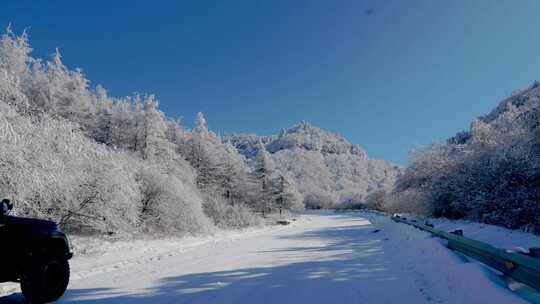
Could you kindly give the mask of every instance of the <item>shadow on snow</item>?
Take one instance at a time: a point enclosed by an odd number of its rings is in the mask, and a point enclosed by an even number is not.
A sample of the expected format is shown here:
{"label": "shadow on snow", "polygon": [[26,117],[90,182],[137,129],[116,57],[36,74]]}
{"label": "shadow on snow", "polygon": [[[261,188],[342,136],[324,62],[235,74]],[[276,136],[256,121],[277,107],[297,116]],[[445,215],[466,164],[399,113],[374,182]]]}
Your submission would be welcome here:
{"label": "shadow on snow", "polygon": [[[296,303],[300,300],[308,300],[312,303],[330,303],[337,293],[343,299],[352,301],[363,300],[376,300],[369,296],[375,294],[381,295],[388,294],[388,283],[395,290],[400,285],[390,283],[400,277],[394,272],[386,259],[381,245],[384,241],[377,233],[373,233],[373,227],[367,222],[360,222],[360,217],[354,217],[359,221],[358,225],[325,228],[292,235],[278,237],[302,241],[321,240],[326,244],[319,246],[303,246],[277,249],[270,251],[259,251],[263,254],[280,252],[280,259],[273,262],[277,265],[266,267],[236,269],[228,271],[197,273],[164,278],[156,282],[154,286],[130,294],[112,289],[70,289],[59,302],[65,303],[222,303]],[[1,298],[0,303],[25,303],[20,293]],[[311,255],[318,258],[322,252],[323,259],[309,260]],[[353,216],[343,214],[335,216]],[[364,287],[370,292],[363,292]]]}

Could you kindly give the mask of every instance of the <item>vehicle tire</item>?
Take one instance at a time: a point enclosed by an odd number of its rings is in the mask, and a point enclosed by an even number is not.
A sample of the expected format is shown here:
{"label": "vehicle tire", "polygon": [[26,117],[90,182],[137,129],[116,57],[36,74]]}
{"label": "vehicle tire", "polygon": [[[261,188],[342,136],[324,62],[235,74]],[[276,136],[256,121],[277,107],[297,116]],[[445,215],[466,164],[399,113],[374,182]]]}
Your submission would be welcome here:
{"label": "vehicle tire", "polygon": [[21,277],[21,289],[24,296],[29,303],[33,303],[40,304],[55,301],[61,297],[67,288],[69,282],[70,270],[68,261],[64,258],[50,258],[48,259],[43,259],[30,263],[29,267]]}

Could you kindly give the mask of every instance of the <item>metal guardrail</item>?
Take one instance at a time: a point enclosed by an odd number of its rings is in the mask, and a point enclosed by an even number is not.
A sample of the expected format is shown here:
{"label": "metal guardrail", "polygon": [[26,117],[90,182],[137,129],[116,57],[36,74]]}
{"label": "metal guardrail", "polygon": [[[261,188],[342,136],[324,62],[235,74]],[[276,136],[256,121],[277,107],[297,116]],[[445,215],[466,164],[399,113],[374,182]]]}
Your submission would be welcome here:
{"label": "metal guardrail", "polygon": [[491,246],[489,244],[463,237],[463,233],[460,229],[451,233],[435,229],[432,224],[427,222],[423,224],[413,219],[409,219],[395,215],[391,217],[393,221],[404,223],[429,232],[438,237],[447,240],[450,249],[458,251],[491,267],[518,281],[528,285],[540,291],[540,257],[538,249],[531,250],[529,254],[513,252],[509,252],[505,250]]}

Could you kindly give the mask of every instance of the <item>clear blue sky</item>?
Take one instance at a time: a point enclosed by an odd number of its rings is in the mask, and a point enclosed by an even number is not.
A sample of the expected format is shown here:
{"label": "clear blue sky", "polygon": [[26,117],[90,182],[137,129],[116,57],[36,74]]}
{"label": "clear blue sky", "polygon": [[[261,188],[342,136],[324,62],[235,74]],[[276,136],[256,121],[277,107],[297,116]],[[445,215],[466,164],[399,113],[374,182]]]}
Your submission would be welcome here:
{"label": "clear blue sky", "polygon": [[540,78],[540,1],[510,0],[441,1],[436,0],[310,1],[44,1],[5,0],[0,3],[0,25],[5,27],[10,22],[16,32],[28,28],[35,56],[48,56],[59,46],[66,66],[82,68],[93,85],[103,84],[113,96],[125,96],[134,92],[155,93],[161,101],[161,108],[168,116],[183,117],[189,127],[197,111],[204,112],[211,128],[220,133],[239,132],[271,134],[304,120],[339,134],[364,147],[371,157],[386,159],[404,165],[409,150],[422,144],[444,139],[467,127],[473,118],[489,111],[504,97]]}

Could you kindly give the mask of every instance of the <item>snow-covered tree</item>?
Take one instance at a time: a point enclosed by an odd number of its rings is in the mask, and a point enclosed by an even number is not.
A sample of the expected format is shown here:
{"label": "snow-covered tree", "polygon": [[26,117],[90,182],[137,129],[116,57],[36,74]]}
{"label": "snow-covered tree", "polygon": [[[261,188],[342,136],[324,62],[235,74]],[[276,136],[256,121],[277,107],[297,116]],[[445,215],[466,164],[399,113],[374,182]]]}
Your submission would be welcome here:
{"label": "snow-covered tree", "polygon": [[45,109],[48,113],[62,117],[76,122],[86,129],[90,124],[91,116],[93,115],[94,108],[91,103],[90,96],[88,89],[88,81],[83,75],[81,70],[77,69],[73,71],[70,70],[62,63],[60,54],[57,48],[52,60],[47,63],[46,69],[49,82],[45,93],[50,100],[47,103],[53,107],[50,109]]}
{"label": "snow-covered tree", "polygon": [[214,134],[209,131],[206,125],[206,121],[203,114],[199,112],[196,117],[195,124],[192,134],[191,149],[190,154],[188,159],[197,172],[197,176],[196,181],[199,188],[214,192],[219,192],[216,188],[224,175],[224,170],[216,144],[217,140]]}
{"label": "snow-covered tree", "polygon": [[539,182],[540,166],[538,148],[538,110],[540,106],[540,86],[537,82],[528,88],[517,92],[500,103],[492,112],[473,121],[469,130],[457,134],[445,143],[435,144],[421,149],[414,153],[409,166],[398,180],[396,189],[385,198],[386,209],[400,209],[407,212],[427,213],[433,216],[441,216],[453,218],[466,218],[512,228],[519,228],[538,233],[540,229],[540,206],[537,202],[540,197],[536,188]]}
{"label": "snow-covered tree", "polygon": [[293,182],[282,174],[281,174],[271,182],[273,182],[273,196],[275,201],[275,205],[281,215],[283,210],[297,210],[303,208],[302,196],[300,194],[297,190]]}
{"label": "snow-covered tree", "polygon": [[0,147],[0,195],[14,200],[18,213],[54,219],[71,232],[132,233],[142,230],[169,233],[197,233],[211,229],[212,225],[202,211],[203,197],[195,185],[195,172],[176,148],[186,138],[172,140],[169,133],[174,129],[174,135],[183,135],[181,127],[172,125],[159,110],[157,100],[152,96],[115,99],[108,96],[104,88],[98,86],[92,90],[81,71],[68,69],[62,62],[58,51],[49,62],[43,64],[29,56],[30,50],[26,34],[17,37],[9,30],[1,37],[0,50],[0,136],[2,143]]}
{"label": "snow-covered tree", "polygon": [[15,35],[10,26],[8,26],[0,41],[0,69],[6,70],[6,73],[11,75],[19,80],[24,80],[29,70],[29,65],[35,61],[30,55],[32,50],[29,44],[28,36],[25,30],[20,36]]}
{"label": "snow-covered tree", "polygon": [[249,199],[249,192],[252,190],[249,170],[245,163],[245,159],[240,155],[230,142],[224,144],[224,151],[223,177],[221,181],[221,186],[223,189],[223,197],[233,205],[240,203],[246,203]]}
{"label": "snow-covered tree", "polygon": [[259,184],[260,194],[258,198],[256,203],[257,209],[261,212],[263,216],[274,207],[275,200],[274,199],[274,194],[272,182],[274,171],[274,167],[275,167],[271,158],[263,143],[260,140],[257,145],[257,154],[255,159],[254,168],[253,172]]}
{"label": "snow-covered tree", "polygon": [[333,208],[344,203],[354,201],[360,203],[359,200],[365,198],[369,189],[392,186],[400,169],[384,161],[368,159],[366,153],[359,147],[334,134],[322,130],[305,122],[301,122],[291,128],[283,130],[277,135],[268,136],[244,135],[231,135],[225,136],[225,140],[230,142],[247,158],[252,168],[255,162],[259,140],[264,144],[275,166],[275,171],[288,177],[294,184],[306,203],[313,208]]}
{"label": "snow-covered tree", "polygon": [[137,134],[136,149],[141,155],[143,159],[158,158],[165,162],[172,157],[174,152],[171,143],[166,139],[167,124],[163,113],[158,108],[158,103],[154,95],[144,96],[142,104],[136,104],[137,114]]}
{"label": "snow-covered tree", "polygon": [[112,145],[112,125],[113,105],[109,98],[108,98],[106,90],[102,86],[98,85],[95,90],[95,94],[93,96],[94,101],[93,101],[96,106],[96,112],[93,124],[89,132],[90,136],[100,143],[107,145]]}
{"label": "snow-covered tree", "polygon": [[131,99],[121,100],[113,104],[111,118],[110,129],[111,143],[112,147],[126,150],[135,151],[137,145],[136,144],[137,133],[135,113],[132,108]]}

